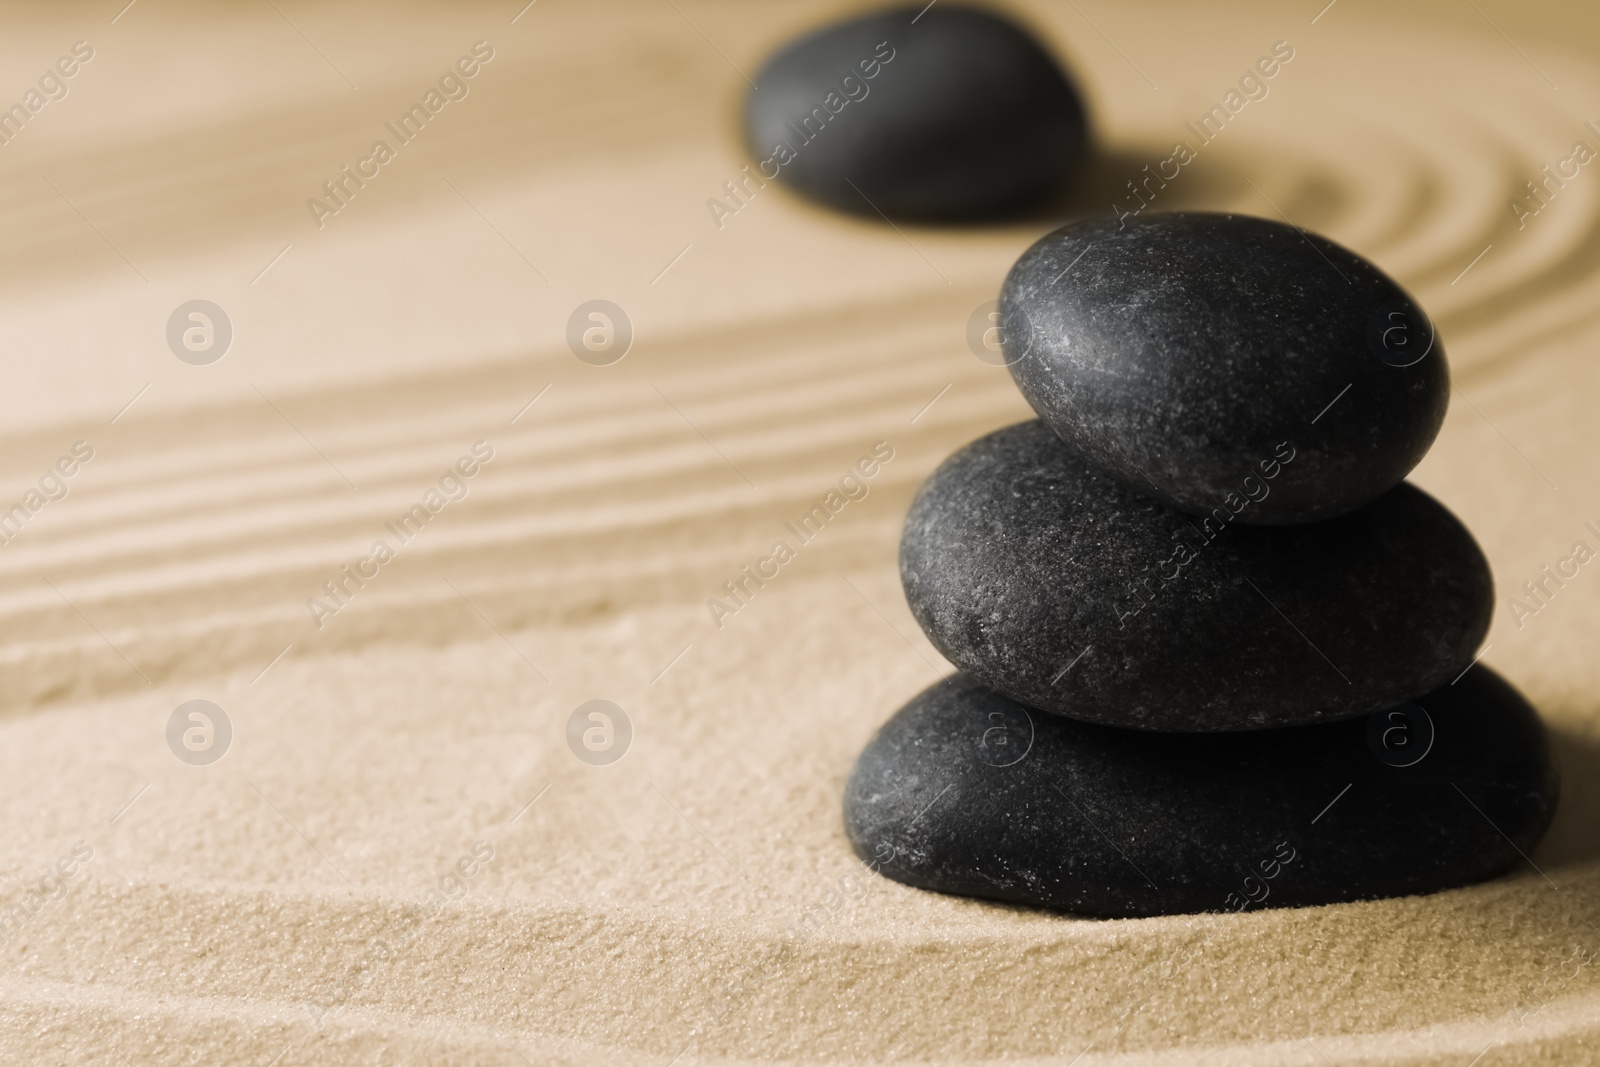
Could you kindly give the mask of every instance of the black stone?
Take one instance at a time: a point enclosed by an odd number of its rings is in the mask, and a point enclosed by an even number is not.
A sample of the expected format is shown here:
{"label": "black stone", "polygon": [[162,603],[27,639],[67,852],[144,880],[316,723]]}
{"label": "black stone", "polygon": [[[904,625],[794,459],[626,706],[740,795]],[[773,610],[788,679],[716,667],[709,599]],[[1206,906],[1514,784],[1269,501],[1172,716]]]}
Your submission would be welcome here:
{"label": "black stone", "polygon": [[1400,482],[1424,455],[1440,428],[1449,397],[1446,357],[1425,314],[1402,289],[1367,260],[1329,241],[1274,221],[1226,214],[1182,213],[1085,222],[1060,229],[1037,242],[1012,266],[999,301],[1006,359],[1025,398],[1056,433],[1124,484],[1193,515],[1215,508],[1288,439],[1299,455],[1267,501],[1239,518],[1249,524],[1297,523],[1335,516],[1366,504]]}
{"label": "black stone", "polygon": [[[1086,115],[1080,98],[1057,65],[1028,32],[1005,18],[974,8],[943,5],[906,7],[855,18],[821,29],[782,48],[758,71],[744,111],[746,147],[768,179],[774,175],[797,190],[836,208],[872,216],[958,221],[1020,210],[1060,187],[1083,157],[1087,141]],[[793,151],[785,163],[778,145]]]}
{"label": "black stone", "polygon": [[[1558,791],[1556,772],[1538,716],[1517,691],[1480,665],[1459,680],[1381,717],[1376,730],[1363,720],[1227,735],[1156,734],[1097,726],[1030,711],[963,674],[933,685],[891,718],[861,754],[845,789],[843,821],[853,848],[864,861],[892,879],[927,889],[1115,918],[1244,909],[1254,906],[1304,906],[1437,891],[1492,878],[1532,851],[1552,818]],[[1409,745],[1422,755],[1394,758]]]}
{"label": "black stone", "polygon": [[[1470,663],[1489,625],[1494,591],[1488,564],[1468,531],[1449,511],[1420,490],[1403,483],[1358,512],[1312,525],[1261,527],[1224,521],[1228,511],[1202,518],[1186,515],[1133,492],[1095,470],[1037,420],[997,431],[957,451],[932,474],[912,503],[901,541],[901,576],[911,610],[932,642],[951,662],[1021,703],[1092,722],[1161,731],[1214,731],[1292,725],[1363,715],[1417,696],[1451,680]],[[1301,458],[1296,454],[1259,485],[1269,494]]]}

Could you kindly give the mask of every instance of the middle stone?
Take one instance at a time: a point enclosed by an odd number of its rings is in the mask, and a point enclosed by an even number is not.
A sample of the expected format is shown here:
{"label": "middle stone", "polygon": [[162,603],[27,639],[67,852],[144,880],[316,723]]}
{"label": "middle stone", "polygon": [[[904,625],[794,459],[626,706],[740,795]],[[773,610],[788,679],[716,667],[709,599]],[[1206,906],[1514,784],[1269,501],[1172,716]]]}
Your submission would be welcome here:
{"label": "middle stone", "polygon": [[901,543],[901,574],[909,605],[928,638],[951,662],[1022,704],[1096,723],[1161,731],[1220,731],[1286,726],[1359,716],[1409,700],[1449,682],[1470,663],[1491,621],[1493,586],[1488,564],[1469,532],[1445,507],[1406,483],[1355,512],[1321,523],[1275,527],[1242,525],[1239,515],[1271,494],[1274,479],[1295,460],[1294,442],[1282,442],[1209,516],[1191,516],[1134,493],[1091,467],[1036,419],[1000,430],[959,450],[935,471],[912,502]]}

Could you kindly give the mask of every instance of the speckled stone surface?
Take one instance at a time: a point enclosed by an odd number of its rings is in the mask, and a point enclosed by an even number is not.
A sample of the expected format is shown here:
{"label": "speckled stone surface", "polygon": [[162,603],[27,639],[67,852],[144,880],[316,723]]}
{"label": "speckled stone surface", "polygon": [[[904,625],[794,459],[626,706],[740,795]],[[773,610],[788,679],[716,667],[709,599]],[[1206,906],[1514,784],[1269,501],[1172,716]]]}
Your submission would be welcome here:
{"label": "speckled stone surface", "polygon": [[1454,677],[1473,660],[1490,621],[1494,594],[1488,564],[1470,534],[1448,510],[1412,485],[1400,485],[1366,508],[1335,520],[1300,526],[1258,527],[1186,515],[1131,491],[1093,469],[1036,419],[997,431],[959,450],[935,471],[912,502],[901,540],[901,576],[910,608],[930,640],[951,662],[1024,704],[1094,722],[1153,730],[1212,731],[1291,725],[1362,715],[1427,692]]}
{"label": "speckled stone surface", "polygon": [[1246,524],[1298,523],[1342,514],[1371,501],[1402,480],[1424,455],[1441,426],[1450,393],[1447,360],[1428,319],[1409,296],[1370,262],[1334,243],[1272,220],[1212,213],[1175,213],[1083,222],[1060,229],[1037,242],[1012,266],[1000,298],[1006,358],[1026,399],[1057,433],[1121,482],[1181,510],[1200,515],[1240,493],[1282,441],[1293,442],[1298,458],[1276,479],[1271,497],[1238,518]]}
{"label": "speckled stone surface", "polygon": [[1112,729],[1030,711],[963,674],[932,685],[889,720],[862,753],[845,788],[844,819],[851,844],[864,861],[889,877],[922,888],[1111,917],[1240,910],[1260,906],[1300,906],[1429,892],[1487,879],[1513,866],[1540,839],[1554,812],[1559,785],[1543,727],[1527,701],[1495,674],[1479,665],[1461,679],[1370,723],[1362,720],[1233,735],[1185,736]]}
{"label": "speckled stone surface", "polygon": [[932,221],[979,219],[1020,209],[1060,188],[1073,174],[1087,143],[1086,113],[1077,92],[1055,62],[1026,30],[1008,19],[976,8],[942,4],[926,8],[920,4],[850,19],[806,35],[775,54],[756,72],[743,114],[746,145],[763,178],[777,178],[810,197],[848,212]]}

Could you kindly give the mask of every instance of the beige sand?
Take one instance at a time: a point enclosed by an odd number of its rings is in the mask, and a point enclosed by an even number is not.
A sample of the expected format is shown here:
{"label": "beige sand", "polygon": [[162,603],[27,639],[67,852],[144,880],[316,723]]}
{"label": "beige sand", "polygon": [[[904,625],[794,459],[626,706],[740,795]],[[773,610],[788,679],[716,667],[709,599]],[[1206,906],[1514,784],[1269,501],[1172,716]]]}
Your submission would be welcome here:
{"label": "beige sand", "polygon": [[[1229,5],[1029,5],[1034,19],[1090,81],[1110,153],[1087,182],[1077,210],[1103,211],[1278,39],[1297,56],[1157,203],[1283,214],[1376,257],[1436,313],[1460,386],[1445,431],[1416,479],[1461,513],[1493,559],[1502,596],[1486,659],[1522,685],[1557,729],[1568,778],[1558,825],[1527,868],[1494,883],[1422,899],[1224,917],[1088,922],[920,893],[864,874],[841,838],[837,797],[855,751],[903,700],[948,669],[911,623],[893,570],[898,523],[913,488],[949,450],[1026,412],[1007,376],[965,350],[965,321],[1044,222],[979,232],[900,231],[826,214],[769,187],[717,230],[704,203],[743,165],[729,133],[743,81],[766,49],[832,6],[678,3],[487,5],[196,8],[145,0],[116,18],[115,4],[8,10],[0,93],[17,96],[80,38],[96,55],[0,156],[6,447],[0,454],[0,501],[9,506],[80,439],[95,455],[0,553],[0,885],[28,919],[0,950],[0,1061],[86,1064],[941,1062],[1325,1064],[1592,1063],[1600,1040],[1600,847],[1597,710],[1600,572],[1588,568],[1519,629],[1507,600],[1600,518],[1594,462],[1600,171],[1588,167],[1519,231],[1507,200],[1600,118],[1599,21],[1579,8],[1336,3]],[[896,450],[871,490],[719,631],[704,603],[875,440]],[[319,232],[304,203],[479,39],[496,50],[471,87]],[[495,449],[469,489],[319,631],[305,604],[480,439]],[[606,369],[579,364],[562,342],[567,313],[594,296],[622,303],[639,332],[628,358]],[[167,352],[162,329],[174,306],[199,296],[228,309],[237,337],[221,363],[189,367]],[[198,697],[223,706],[236,731],[230,752],[209,768],[179,763],[162,732],[174,706]],[[621,763],[587,767],[563,741],[569,711],[596,696],[626,708],[636,737]],[[30,896],[59,861],[73,870],[64,900]],[[427,907],[442,879],[458,899]]]}

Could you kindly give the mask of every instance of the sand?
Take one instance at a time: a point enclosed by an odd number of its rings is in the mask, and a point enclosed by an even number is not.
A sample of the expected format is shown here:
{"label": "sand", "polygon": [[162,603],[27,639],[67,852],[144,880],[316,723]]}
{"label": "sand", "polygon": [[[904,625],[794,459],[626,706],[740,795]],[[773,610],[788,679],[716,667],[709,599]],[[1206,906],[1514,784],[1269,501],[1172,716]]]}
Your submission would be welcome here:
{"label": "sand", "polygon": [[[677,1063],[1471,1064],[1592,1062],[1600,1041],[1600,714],[1600,570],[1586,567],[1530,616],[1510,601],[1600,522],[1590,414],[1599,400],[1600,171],[1586,166],[1520,227],[1509,201],[1600,121],[1599,18],[1576,6],[1304,4],[1022,6],[1089,82],[1106,154],[1059,212],[992,230],[942,231],[839,218],[768,186],[717,227],[705,203],[745,164],[730,133],[740,93],[765,51],[835,5],[695,3],[199,7],[145,0],[130,8],[38,5],[7,11],[0,95],[17,98],[80,39],[95,55],[0,155],[3,233],[0,503],[19,501],[79,440],[94,454],[0,551],[0,910],[19,917],[0,945],[0,1060],[58,1064]],[[898,524],[919,480],[962,442],[1027,414],[1007,375],[966,350],[965,325],[1021,250],[1062,217],[1105,211],[1280,39],[1296,56],[1150,208],[1205,206],[1284,216],[1369,254],[1417,294],[1438,320],[1458,386],[1439,444],[1414,476],[1476,531],[1495,568],[1500,598],[1485,658],[1529,693],[1555,730],[1567,778],[1558,824],[1527,865],[1492,883],[1435,896],[1291,911],[1101,923],[920,893],[869,874],[840,832],[839,793],[855,751],[904,700],[949,669],[911,622],[894,571]],[[877,441],[895,453],[858,500],[719,629],[706,604]],[[468,87],[319,229],[306,203],[480,40],[495,50]],[[493,449],[465,489],[319,627],[307,607],[475,446]],[[589,367],[565,349],[567,315],[593,297],[623,305],[638,335],[621,363]],[[221,304],[236,332],[226,357],[206,367],[175,360],[163,336],[172,309],[195,297]],[[596,697],[626,709],[634,739],[619,763],[591,767],[567,749],[568,714]],[[167,747],[168,717],[195,698],[224,708],[234,737],[219,762],[192,767]]]}

